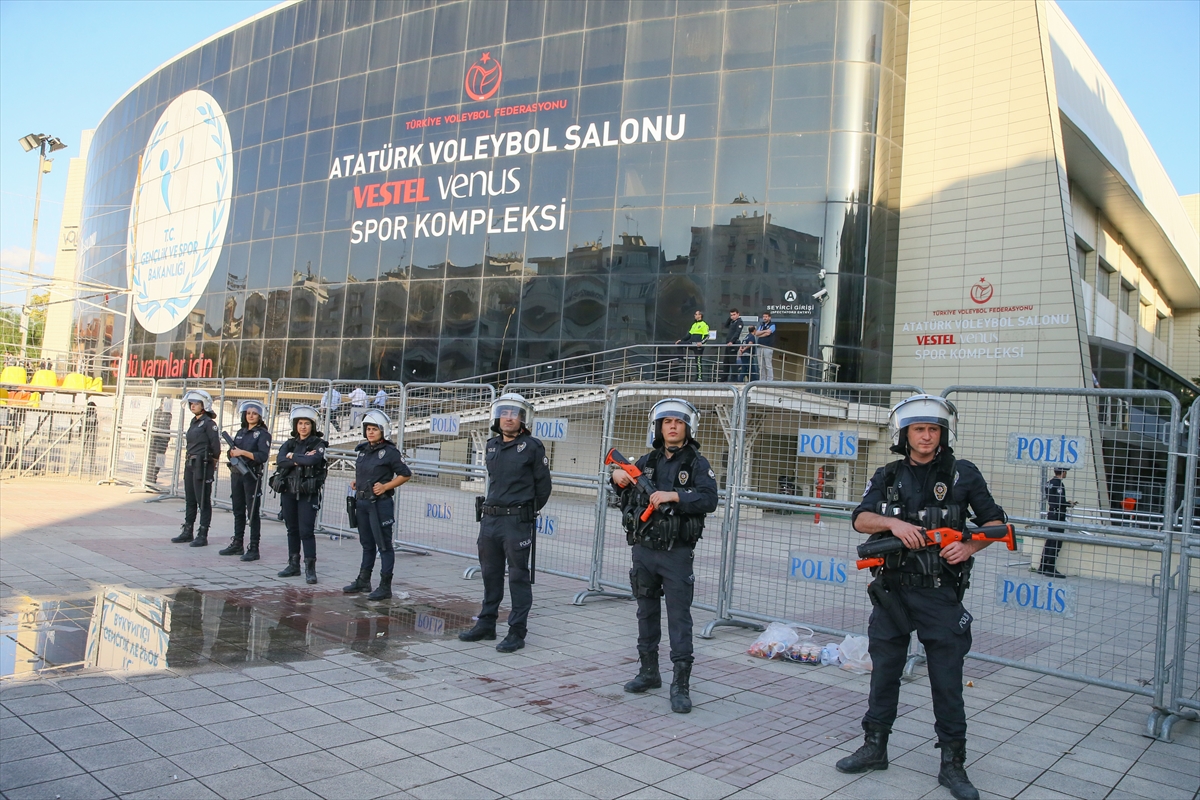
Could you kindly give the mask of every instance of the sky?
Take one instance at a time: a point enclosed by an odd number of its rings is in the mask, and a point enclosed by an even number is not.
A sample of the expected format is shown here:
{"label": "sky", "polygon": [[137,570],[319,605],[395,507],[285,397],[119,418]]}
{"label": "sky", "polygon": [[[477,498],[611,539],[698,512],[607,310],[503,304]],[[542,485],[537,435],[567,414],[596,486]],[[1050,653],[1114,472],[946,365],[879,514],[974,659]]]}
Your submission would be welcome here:
{"label": "sky", "polygon": [[[29,132],[58,136],[71,147],[57,154],[52,172],[44,177],[35,270],[48,274],[52,268],[70,156],[77,155],[81,130],[92,128],[124,93],[165,62],[204,39],[276,4],[265,0],[35,0],[0,0],[0,264],[25,270],[28,266],[37,170],[37,155],[23,151],[17,141]],[[1148,137],[1180,195],[1200,192],[1200,0],[1060,0],[1060,5],[1109,74]],[[0,288],[0,303],[20,302],[13,292]]]}

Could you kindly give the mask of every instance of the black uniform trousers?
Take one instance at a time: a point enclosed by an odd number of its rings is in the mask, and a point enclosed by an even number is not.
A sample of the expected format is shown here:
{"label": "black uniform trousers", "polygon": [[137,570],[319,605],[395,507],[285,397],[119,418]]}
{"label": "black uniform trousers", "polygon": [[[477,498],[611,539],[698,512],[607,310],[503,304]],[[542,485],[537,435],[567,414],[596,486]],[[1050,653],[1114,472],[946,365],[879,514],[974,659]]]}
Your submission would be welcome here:
{"label": "black uniform trousers", "polygon": [[535,524],[520,522],[518,515],[505,516],[484,516],[480,524],[480,531],[477,543],[484,589],[484,600],[478,619],[481,624],[495,627],[504,593],[504,571],[507,562],[511,607],[508,622],[510,632],[524,637],[527,631],[527,621],[533,599],[529,562]]}
{"label": "black uniform trousers", "polygon": [[289,557],[299,554],[302,547],[304,558],[315,558],[315,526],[317,514],[319,510],[319,495],[315,494],[296,495],[289,492],[280,493],[281,508],[287,532]]}
{"label": "black uniform trousers", "polygon": [[[1048,571],[1052,571],[1056,570],[1056,562],[1062,545],[1062,541],[1057,539],[1049,538],[1045,540],[1042,553],[1040,566],[1042,570]],[[1063,533],[1065,529],[1060,527],[1047,527],[1048,533]],[[1048,522],[1065,521],[1065,514],[1060,520],[1056,514],[1048,518]]]}
{"label": "black uniform trousers", "polygon": [[211,496],[215,467],[211,462],[195,459],[189,459],[184,471],[185,513],[184,525],[190,530],[196,522],[198,512],[200,529],[207,532],[210,526],[212,513]]}
{"label": "black uniform trousers", "polygon": [[666,601],[671,662],[691,664],[693,660],[692,621],[691,608],[694,591],[694,546],[678,544],[668,551],[650,549],[636,543],[632,548],[631,584],[635,586],[638,626],[638,650],[640,654],[657,653],[661,637],[661,602],[658,587]]}
{"label": "black uniform trousers", "polygon": [[[895,587],[890,594],[907,609],[909,619],[925,649],[935,720],[935,730],[940,742],[965,740],[967,727],[963,698],[963,663],[972,643],[969,614],[963,626],[965,611],[954,588]],[[896,718],[902,674],[907,658],[911,631],[900,624],[883,607],[874,607],[869,622],[869,652],[873,663],[868,709],[864,721],[890,730]]]}
{"label": "black uniform trousers", "polygon": [[395,557],[393,545],[394,515],[394,497],[378,496],[371,500],[357,500],[356,504],[359,538],[363,553],[360,568],[369,571],[374,568],[377,550],[380,556],[381,575],[393,575]]}
{"label": "black uniform trousers", "polygon": [[234,518],[234,537],[241,540],[245,534],[247,516],[249,520],[250,542],[253,547],[259,543],[261,525],[260,510],[262,491],[262,473],[253,471],[244,475],[235,471],[231,472],[230,478],[232,510]]}

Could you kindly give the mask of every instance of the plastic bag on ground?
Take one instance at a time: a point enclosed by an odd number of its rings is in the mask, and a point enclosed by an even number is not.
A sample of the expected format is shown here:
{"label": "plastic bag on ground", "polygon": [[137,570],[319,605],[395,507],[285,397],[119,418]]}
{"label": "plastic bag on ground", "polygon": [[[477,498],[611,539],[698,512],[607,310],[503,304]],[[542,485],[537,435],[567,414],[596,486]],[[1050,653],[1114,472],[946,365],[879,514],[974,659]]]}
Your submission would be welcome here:
{"label": "plastic bag on ground", "polygon": [[770,659],[778,657],[791,645],[799,641],[800,636],[795,629],[778,622],[772,622],[748,649],[748,653],[753,656]]}
{"label": "plastic bag on ground", "polygon": [[868,648],[868,638],[848,634],[839,646],[839,653],[841,664],[841,668],[859,674],[869,673],[872,669],[872,663]]}

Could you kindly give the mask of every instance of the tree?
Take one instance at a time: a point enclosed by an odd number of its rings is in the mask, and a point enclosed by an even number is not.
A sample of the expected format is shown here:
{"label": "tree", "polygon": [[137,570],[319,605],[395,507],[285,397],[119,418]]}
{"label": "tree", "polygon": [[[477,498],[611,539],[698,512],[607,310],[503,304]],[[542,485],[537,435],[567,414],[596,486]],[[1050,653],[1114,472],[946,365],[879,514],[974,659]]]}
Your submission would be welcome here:
{"label": "tree", "polygon": [[[40,294],[35,294],[30,297],[27,342],[27,354],[39,353],[43,339],[49,294],[48,290]],[[21,308],[16,307],[0,310],[0,355],[20,355],[21,333]]]}

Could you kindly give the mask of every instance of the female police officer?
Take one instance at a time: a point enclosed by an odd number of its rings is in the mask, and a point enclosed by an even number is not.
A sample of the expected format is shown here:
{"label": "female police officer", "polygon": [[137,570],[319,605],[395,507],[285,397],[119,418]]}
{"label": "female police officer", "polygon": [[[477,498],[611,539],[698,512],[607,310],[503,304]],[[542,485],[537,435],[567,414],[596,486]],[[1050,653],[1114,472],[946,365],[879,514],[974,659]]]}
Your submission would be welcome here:
{"label": "female police officer", "polygon": [[477,623],[471,630],[459,634],[460,641],[494,640],[499,607],[503,597],[505,565],[507,561],[511,602],[508,634],[495,649],[500,652],[513,652],[524,647],[528,617],[532,604],[531,550],[534,546],[536,515],[548,500],[553,488],[543,442],[531,435],[532,407],[519,393],[504,393],[491,406],[491,430],[499,435],[487,440],[485,458],[489,479],[486,498],[477,498],[477,517],[481,524],[477,543],[485,594]]}
{"label": "female police officer", "polygon": [[[233,445],[229,451],[230,459],[238,458],[248,471],[243,472],[230,465],[230,479],[232,510],[234,517],[234,534],[227,547],[219,551],[221,556],[240,555],[242,561],[255,561],[260,558],[259,551],[261,522],[259,509],[262,492],[262,474],[269,459],[272,438],[265,422],[265,406],[260,400],[244,400],[238,407],[242,425],[233,438]],[[243,548],[247,517],[249,518],[250,540],[248,550]]]}
{"label": "female police officer", "polygon": [[[185,519],[179,535],[170,540],[176,543],[191,542],[191,547],[202,547],[207,545],[207,536],[211,521],[211,490],[220,454],[220,443],[211,394],[203,390],[193,389],[185,392],[183,402],[194,416],[186,433],[186,464],[184,474],[185,504]],[[193,528],[199,511],[199,532],[193,537]]]}
{"label": "female police officer", "polygon": [[[638,693],[663,685],[659,671],[658,651],[661,634],[661,596],[666,599],[673,678],[670,691],[671,709],[678,714],[691,712],[690,677],[693,661],[691,606],[694,588],[693,562],[695,545],[701,537],[706,514],[713,512],[719,503],[715,475],[696,444],[699,412],[692,404],[680,399],[666,399],[654,405],[649,416],[648,444],[655,448],[636,463],[655,491],[647,496],[636,485],[633,478],[620,469],[614,470],[611,480],[621,492],[623,521],[632,550],[631,588],[637,601],[639,674],[624,686],[625,692]],[[648,505],[656,509],[645,523],[639,519]]]}
{"label": "female police officer", "polygon": [[852,512],[853,527],[861,533],[898,537],[908,549],[888,556],[870,590],[874,606],[868,626],[869,650],[873,664],[868,709],[863,720],[865,743],[854,754],[838,761],[835,768],[847,774],[888,768],[887,742],[897,711],[902,672],[907,659],[911,631],[915,629],[925,648],[941,762],[938,780],[958,800],[977,800],[978,796],[965,771],[966,720],[963,699],[963,662],[972,644],[971,617],[960,602],[967,587],[974,554],[991,543],[986,540],[954,542],[940,549],[925,549],[924,529],[938,527],[965,528],[968,505],[977,524],[1003,524],[1007,516],[993,499],[982,475],[971,462],[955,459],[950,446],[955,439],[957,416],[955,407],[942,397],[918,394],[897,404],[890,413],[891,450],[906,457],[878,469],[867,485],[861,504]]}
{"label": "female police officer", "polygon": [[306,582],[314,585],[317,581],[315,570],[315,526],[317,513],[320,507],[320,493],[325,477],[325,455],[326,443],[317,429],[318,411],[310,406],[294,406],[290,414],[292,428],[291,437],[281,447],[276,458],[277,472],[272,478],[272,487],[280,494],[281,508],[287,532],[289,560],[286,568],[278,573],[280,578],[300,575],[300,553],[303,546]]}
{"label": "female police officer", "polygon": [[[391,424],[386,414],[380,409],[371,409],[362,416],[362,428],[365,441],[356,447],[355,481],[350,485],[355,494],[359,538],[363,553],[358,577],[343,590],[346,594],[369,592],[368,600],[381,600],[392,598],[391,586],[395,557],[392,543],[394,527],[394,490],[409,480],[412,474],[398,450],[390,440]],[[380,583],[377,589],[371,590],[370,582],[377,551],[380,557]]]}

